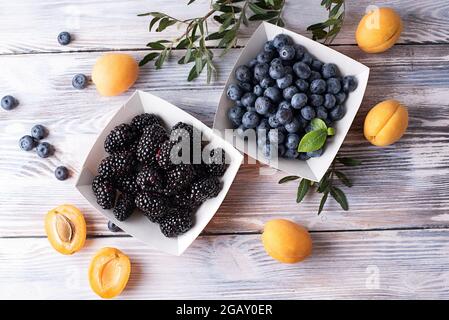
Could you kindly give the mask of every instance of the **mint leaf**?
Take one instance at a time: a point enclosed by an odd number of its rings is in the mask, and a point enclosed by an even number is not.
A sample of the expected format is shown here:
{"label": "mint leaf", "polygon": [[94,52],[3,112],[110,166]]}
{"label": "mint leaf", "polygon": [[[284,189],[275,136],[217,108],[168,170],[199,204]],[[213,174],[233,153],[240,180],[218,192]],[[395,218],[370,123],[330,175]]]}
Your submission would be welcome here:
{"label": "mint leaf", "polygon": [[300,142],[298,148],[298,152],[310,152],[315,151],[321,148],[322,148],[325,143],[327,136],[327,130],[323,129],[319,129],[319,130],[312,131],[303,136],[303,137]]}
{"label": "mint leaf", "polygon": [[302,179],[298,187],[297,192],[297,197],[296,202],[299,203],[302,201],[309,190],[311,181],[307,179]]}
{"label": "mint leaf", "polygon": [[315,118],[311,120],[310,124],[313,131],[323,129],[323,130],[327,130],[328,129],[326,124],[322,119],[318,118]]}

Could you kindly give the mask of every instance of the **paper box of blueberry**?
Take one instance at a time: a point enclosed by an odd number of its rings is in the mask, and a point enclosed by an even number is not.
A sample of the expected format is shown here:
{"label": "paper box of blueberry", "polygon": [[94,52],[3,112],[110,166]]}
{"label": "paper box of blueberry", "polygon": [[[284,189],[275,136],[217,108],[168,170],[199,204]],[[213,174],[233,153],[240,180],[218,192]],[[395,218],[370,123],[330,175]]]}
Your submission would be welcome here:
{"label": "paper box of blueberry", "polygon": [[124,106],[120,108],[97,138],[83,165],[76,187],[89,203],[121,229],[155,249],[178,255],[184,252],[200,233],[218,210],[234,179],[243,159],[241,153],[204,124],[187,113],[166,101],[148,93],[137,91]]}
{"label": "paper box of blueberry", "polygon": [[252,36],[235,64],[220,100],[213,128],[223,132],[227,129],[235,129],[233,141],[236,147],[250,156],[277,169],[315,181],[319,181],[328,169],[343,141],[361,104],[368,80],[369,68],[358,62],[326,46],[295,33],[268,23],[262,23]]}

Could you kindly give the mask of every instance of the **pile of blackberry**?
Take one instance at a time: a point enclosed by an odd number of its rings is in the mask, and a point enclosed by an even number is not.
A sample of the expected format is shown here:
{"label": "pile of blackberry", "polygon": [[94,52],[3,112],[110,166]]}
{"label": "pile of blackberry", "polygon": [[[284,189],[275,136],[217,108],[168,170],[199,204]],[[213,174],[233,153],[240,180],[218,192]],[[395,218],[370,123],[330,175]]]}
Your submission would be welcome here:
{"label": "pile of blackberry", "polygon": [[[141,212],[151,221],[160,225],[161,232],[167,237],[175,237],[189,230],[194,224],[194,214],[198,207],[208,199],[216,197],[222,189],[220,179],[224,174],[227,168],[225,151],[220,148],[212,148],[208,145],[202,145],[195,149],[194,142],[194,134],[202,134],[190,125],[182,122],[178,123],[168,131],[160,118],[153,114],[146,113],[134,117],[130,124],[123,123],[115,127],[107,136],[104,143],[104,148],[109,155],[102,160],[98,168],[98,174],[93,180],[92,189],[100,206],[104,209],[112,209],[117,220],[124,221],[137,211]],[[194,151],[197,149],[200,156],[194,158]],[[209,155],[203,160],[202,154]]]}
{"label": "pile of blackberry", "polygon": [[242,65],[236,68],[235,75],[238,82],[227,86],[227,96],[236,103],[228,112],[228,117],[240,136],[245,137],[248,129],[256,130],[257,143],[266,158],[273,158],[271,144],[277,144],[278,155],[285,158],[305,160],[323,155],[323,148],[312,152],[298,153],[297,149],[302,137],[311,130],[310,121],[315,118],[321,118],[328,126],[344,117],[346,110],[344,103],[348,94],[357,88],[357,79],[353,76],[342,76],[334,63],[324,63],[310,54],[305,47],[294,43],[288,35],[278,34],[274,39],[267,42],[259,54],[246,65]]}

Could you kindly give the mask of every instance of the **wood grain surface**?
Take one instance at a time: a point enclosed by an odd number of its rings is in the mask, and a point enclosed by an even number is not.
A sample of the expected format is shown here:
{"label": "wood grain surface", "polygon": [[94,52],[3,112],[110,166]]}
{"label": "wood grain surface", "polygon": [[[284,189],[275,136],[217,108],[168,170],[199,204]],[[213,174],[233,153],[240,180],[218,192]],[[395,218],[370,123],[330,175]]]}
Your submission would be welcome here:
{"label": "wood grain surface", "polygon": [[[20,99],[20,106],[12,112],[0,111],[0,275],[0,298],[95,298],[87,285],[86,269],[93,252],[106,245],[113,245],[129,253],[134,264],[132,279],[122,298],[266,298],[274,299],[316,298],[449,298],[448,242],[449,238],[449,101],[449,28],[447,24],[448,2],[444,0],[406,1],[347,1],[347,20],[333,48],[371,67],[370,79],[362,106],[339,154],[363,160],[362,166],[343,170],[354,182],[354,187],[347,189],[351,210],[345,213],[332,200],[327,204],[323,215],[317,217],[318,195],[308,196],[301,205],[295,203],[296,183],[277,185],[283,174],[260,175],[260,165],[244,164],[219,211],[200,237],[183,257],[178,258],[151,251],[127,235],[110,233],[106,227],[106,220],[85,202],[73,187],[76,175],[91,144],[117,108],[128,98],[132,91],[118,97],[106,98],[98,96],[93,85],[82,91],[72,89],[71,80],[75,73],[90,74],[93,63],[103,51],[125,50],[139,60],[149,51],[143,50],[147,42],[160,38],[161,34],[147,32],[147,21],[135,14],[147,11],[166,11],[186,18],[208,11],[209,1],[198,0],[186,11],[184,2],[171,0],[133,1],[44,1],[16,0],[3,4],[0,22],[0,96],[11,94]],[[192,82],[185,81],[188,68],[175,63],[184,52],[177,50],[160,72],[150,66],[143,67],[138,81],[133,88],[151,92],[182,108],[210,126],[225,82],[241,49],[236,48],[218,62],[219,76],[211,85],[206,85],[204,77]],[[280,217],[288,218],[307,226],[313,233],[315,252],[311,259],[302,264],[291,266],[278,265],[263,252],[258,236],[267,220]],[[373,55],[362,53],[354,43],[353,36],[357,23],[368,4],[387,5],[396,8],[404,19],[405,29],[399,45],[384,53]],[[72,257],[62,257],[50,249],[43,227],[44,213],[63,202],[77,204],[87,217],[89,241],[86,249]],[[410,123],[406,135],[397,143],[384,149],[372,146],[362,137],[363,120],[368,110],[379,101],[395,98],[409,107]],[[51,130],[48,139],[57,149],[54,157],[42,160],[33,153],[20,151],[17,140],[36,123],[44,124]],[[320,6],[310,1],[287,1],[284,16],[289,29],[305,34],[305,26],[324,18]],[[63,163],[74,173],[71,179],[61,182],[54,179],[53,170]],[[72,31],[75,41],[65,48],[57,44],[56,37],[61,30]],[[373,289],[369,276],[379,271],[379,286]],[[251,34],[251,28],[242,32],[241,46]],[[175,36],[180,31],[173,28],[163,35]]]}

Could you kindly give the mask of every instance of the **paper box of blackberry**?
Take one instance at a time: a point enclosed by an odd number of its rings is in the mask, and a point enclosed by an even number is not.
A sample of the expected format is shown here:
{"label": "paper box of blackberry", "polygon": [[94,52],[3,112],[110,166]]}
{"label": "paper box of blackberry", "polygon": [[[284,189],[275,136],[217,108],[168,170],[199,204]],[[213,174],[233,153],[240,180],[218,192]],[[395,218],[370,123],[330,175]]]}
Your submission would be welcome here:
{"label": "paper box of blackberry", "polygon": [[[369,68],[358,62],[326,46],[288,30],[264,22],[253,34],[237,61],[225,86],[215,117],[214,128],[225,134],[226,140],[232,142],[236,148],[256,159],[277,169],[315,181],[319,181],[328,169],[342,144],[362,101],[368,80]],[[231,135],[227,129],[234,129]]]}
{"label": "paper box of blackberry", "polygon": [[76,186],[87,201],[114,224],[130,235],[142,241],[152,248],[177,255],[182,254],[201,232],[212,218],[222,203],[235,177],[243,159],[241,153],[200,121],[182,110],[162,99],[148,93],[137,91],[115,114],[97,138],[82,167]]}

